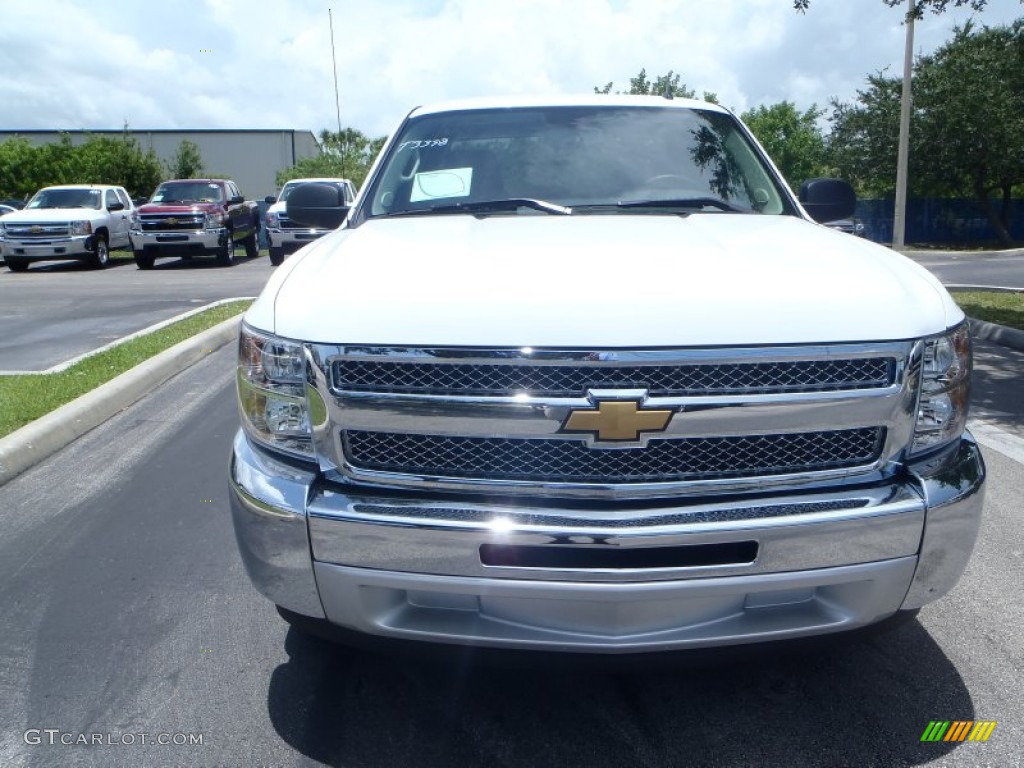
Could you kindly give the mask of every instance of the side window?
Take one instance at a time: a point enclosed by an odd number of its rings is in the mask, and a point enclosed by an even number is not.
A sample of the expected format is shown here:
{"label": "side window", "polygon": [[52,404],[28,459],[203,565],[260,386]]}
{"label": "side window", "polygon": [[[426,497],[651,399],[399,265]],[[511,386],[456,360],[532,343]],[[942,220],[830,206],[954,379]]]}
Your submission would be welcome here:
{"label": "side window", "polygon": [[350,183],[346,185],[346,189],[347,201],[350,205],[354,201],[355,193],[353,185]]}
{"label": "side window", "polygon": [[237,187],[233,182],[228,182],[228,193],[229,197],[241,197],[241,194]]}
{"label": "side window", "polygon": [[105,207],[109,210],[111,206],[116,204],[116,203],[120,202],[114,190],[108,189],[105,193]]}
{"label": "side window", "polygon": [[130,210],[132,207],[132,203],[129,197],[126,192],[123,188],[117,188],[116,191],[118,197],[122,203],[125,207],[125,210]]}

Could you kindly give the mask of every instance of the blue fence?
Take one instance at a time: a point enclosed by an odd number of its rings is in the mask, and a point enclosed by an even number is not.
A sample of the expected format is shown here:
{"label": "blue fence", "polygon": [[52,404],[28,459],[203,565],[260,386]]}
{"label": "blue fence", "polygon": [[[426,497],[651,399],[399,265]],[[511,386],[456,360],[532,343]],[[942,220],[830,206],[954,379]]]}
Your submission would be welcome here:
{"label": "blue fence", "polygon": [[[908,204],[905,238],[906,243],[965,243],[995,241],[997,237],[977,201],[965,199],[909,199]],[[894,200],[858,200],[855,215],[865,224],[865,234],[871,240],[887,244],[892,242],[894,214]],[[1010,224],[1010,236],[1017,241],[1024,240],[1024,199],[1011,200]],[[995,204],[1001,207],[1001,200]]]}

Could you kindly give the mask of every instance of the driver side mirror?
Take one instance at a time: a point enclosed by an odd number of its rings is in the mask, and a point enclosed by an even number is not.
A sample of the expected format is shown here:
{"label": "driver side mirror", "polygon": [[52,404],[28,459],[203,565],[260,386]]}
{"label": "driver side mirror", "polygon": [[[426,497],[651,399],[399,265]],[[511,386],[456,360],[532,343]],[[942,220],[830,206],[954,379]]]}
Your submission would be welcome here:
{"label": "driver side mirror", "polygon": [[816,178],[807,181],[800,187],[798,199],[811,218],[820,223],[852,217],[856,204],[856,196],[851,184],[838,179]]}
{"label": "driver side mirror", "polygon": [[325,229],[336,229],[345,219],[349,210],[343,191],[336,186],[328,184],[312,182],[300,185],[290,194],[286,203],[286,215],[292,221],[304,226]]}
{"label": "driver side mirror", "polygon": [[244,202],[244,197],[240,195],[232,197],[228,200],[228,204],[233,205],[240,204]]}

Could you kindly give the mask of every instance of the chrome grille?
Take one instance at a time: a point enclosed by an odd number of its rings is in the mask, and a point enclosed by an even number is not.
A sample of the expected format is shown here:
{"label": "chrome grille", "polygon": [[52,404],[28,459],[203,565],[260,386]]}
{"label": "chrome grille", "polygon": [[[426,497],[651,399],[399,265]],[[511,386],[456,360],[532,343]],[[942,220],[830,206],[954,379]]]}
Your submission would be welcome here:
{"label": "chrome grille", "polygon": [[204,214],[195,214],[189,213],[180,215],[164,214],[145,214],[140,216],[140,223],[143,231],[169,231],[186,230],[190,231],[203,229],[205,218]]}
{"label": "chrome grille", "polygon": [[66,237],[70,235],[70,223],[32,223],[16,224],[10,223],[6,225],[6,236],[25,240],[35,238],[42,239],[51,239],[57,237]]}
{"label": "chrome grille", "polygon": [[893,385],[896,366],[892,357],[863,358],[712,364],[638,365],[602,365],[598,363],[563,365],[409,362],[351,359],[337,360],[333,367],[333,387],[340,391],[443,395],[511,395],[525,393],[535,396],[583,396],[587,389],[612,388],[647,389],[650,396],[686,396],[716,394],[763,394],[797,392],[835,391],[883,388]]}
{"label": "chrome grille", "polygon": [[464,479],[480,478],[525,481],[579,483],[663,482],[774,475],[845,468],[870,464],[880,456],[886,430],[880,426],[854,429],[783,434],[664,439],[652,439],[646,447],[614,450],[592,450],[579,440],[472,437],[460,437],[351,430],[343,432],[343,444],[347,459],[358,469]]}

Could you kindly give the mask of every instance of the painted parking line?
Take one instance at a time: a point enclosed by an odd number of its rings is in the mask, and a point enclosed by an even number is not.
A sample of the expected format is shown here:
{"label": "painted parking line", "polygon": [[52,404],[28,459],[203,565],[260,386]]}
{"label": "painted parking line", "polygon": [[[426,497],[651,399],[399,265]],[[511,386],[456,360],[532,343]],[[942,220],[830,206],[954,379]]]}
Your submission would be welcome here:
{"label": "painted parking line", "polygon": [[1024,438],[982,421],[972,420],[968,425],[972,433],[980,444],[997,451],[1020,464],[1024,464]]}

